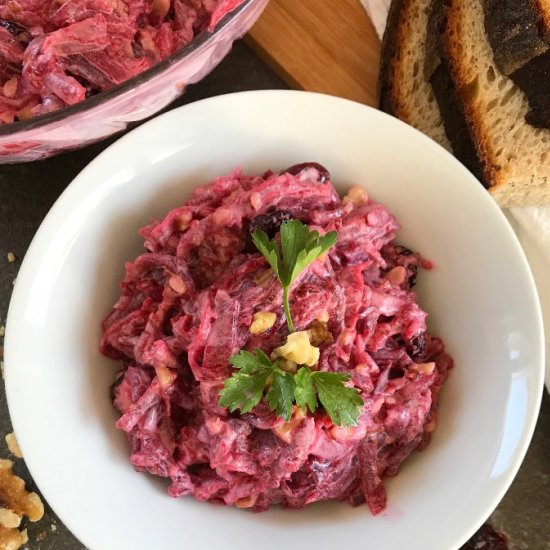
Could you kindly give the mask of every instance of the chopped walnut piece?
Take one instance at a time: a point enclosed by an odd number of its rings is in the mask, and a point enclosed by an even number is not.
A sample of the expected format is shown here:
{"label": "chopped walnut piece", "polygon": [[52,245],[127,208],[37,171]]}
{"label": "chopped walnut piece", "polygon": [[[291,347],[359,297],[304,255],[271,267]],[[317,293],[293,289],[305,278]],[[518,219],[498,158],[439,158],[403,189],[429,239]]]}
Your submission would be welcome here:
{"label": "chopped walnut piece", "polygon": [[28,540],[27,530],[20,531],[15,528],[7,528],[1,525],[0,526],[0,548],[3,550],[17,550],[21,548],[23,544],[27,544]]}
{"label": "chopped walnut piece", "polygon": [[264,269],[266,270],[262,270],[254,277],[254,281],[258,286],[262,286],[266,283],[272,279],[273,271],[270,269]]}
{"label": "chopped walnut piece", "polygon": [[168,284],[173,291],[180,295],[185,293],[187,289],[186,285],[182,278],[178,274],[174,274],[169,277]]}
{"label": "chopped walnut piece", "polygon": [[296,406],[293,416],[290,421],[286,422],[280,426],[272,429],[272,432],[276,435],[282,440],[287,443],[291,443],[293,435],[298,427],[302,422],[303,418],[307,416],[305,412]]}
{"label": "chopped walnut piece", "polygon": [[408,276],[406,269],[402,266],[397,266],[392,269],[386,274],[385,278],[392,283],[398,285],[402,285],[406,281]]}
{"label": "chopped walnut piece", "polygon": [[235,502],[235,506],[242,509],[246,508],[250,508],[254,506],[258,497],[258,495],[249,495],[251,496],[241,498],[239,499]]}
{"label": "chopped walnut piece", "polygon": [[357,206],[364,203],[368,201],[368,196],[364,189],[358,186],[355,186],[350,188],[348,192],[344,197],[342,201],[344,205],[351,203]]}
{"label": "chopped walnut piece", "polygon": [[189,227],[191,223],[192,219],[192,212],[188,211],[185,211],[180,214],[178,218],[174,220],[174,225],[177,230],[182,232],[186,231]]}
{"label": "chopped walnut piece", "polygon": [[155,371],[160,384],[161,388],[166,389],[172,386],[176,378],[177,374],[173,371],[166,367],[156,367]]}
{"label": "chopped walnut piece", "polygon": [[325,309],[324,309],[317,315],[316,320],[322,323],[327,323],[329,320],[329,315],[327,310]]}
{"label": "chopped walnut piece", "polygon": [[26,492],[24,480],[13,474],[13,464],[11,460],[0,459],[0,501],[1,505],[0,510],[0,550],[18,550],[24,544],[28,542],[27,530],[18,531],[23,515],[27,515],[31,522],[39,521],[44,515],[44,508],[39,496],[35,493]]}
{"label": "chopped walnut piece", "polygon": [[0,525],[9,528],[16,528],[20,526],[21,521],[22,517],[21,516],[6,508],[0,508]]}
{"label": "chopped walnut piece", "polygon": [[413,363],[409,366],[410,370],[416,371],[422,374],[426,375],[430,375],[434,372],[435,368],[435,362],[430,362],[428,363]]}
{"label": "chopped walnut piece", "polygon": [[301,365],[305,365],[312,367],[318,362],[320,353],[318,348],[312,345],[309,339],[308,331],[298,331],[288,335],[287,340],[285,344],[276,348],[272,354],[272,358],[282,357]]}
{"label": "chopped walnut piece", "polygon": [[22,458],[22,454],[18,443],[14,433],[13,432],[11,433],[6,435],[5,438],[8,448],[11,454],[12,454],[18,458]]}
{"label": "chopped walnut piece", "polygon": [[318,320],[314,320],[310,325],[308,329],[309,338],[312,345],[317,347],[326,342],[330,343],[334,342],[332,334],[328,329],[325,323]]}
{"label": "chopped walnut piece", "polygon": [[15,98],[17,91],[18,84],[18,80],[17,77],[12,77],[4,83],[3,90],[4,94],[7,98],[11,99]]}
{"label": "chopped walnut piece", "polygon": [[30,521],[35,522],[41,519],[44,513],[44,506],[39,496],[35,493],[26,491],[24,481],[12,473],[13,463],[11,460],[0,459],[0,500],[4,506],[20,516],[25,515],[29,517]]}
{"label": "chopped walnut piece", "polygon": [[273,312],[265,311],[261,311],[254,314],[252,323],[249,328],[250,333],[255,335],[260,334],[272,328],[276,320],[276,314]]}
{"label": "chopped walnut piece", "polygon": [[250,202],[253,208],[257,211],[261,208],[262,204],[262,199],[260,194],[256,192],[255,192],[251,194],[250,198]]}

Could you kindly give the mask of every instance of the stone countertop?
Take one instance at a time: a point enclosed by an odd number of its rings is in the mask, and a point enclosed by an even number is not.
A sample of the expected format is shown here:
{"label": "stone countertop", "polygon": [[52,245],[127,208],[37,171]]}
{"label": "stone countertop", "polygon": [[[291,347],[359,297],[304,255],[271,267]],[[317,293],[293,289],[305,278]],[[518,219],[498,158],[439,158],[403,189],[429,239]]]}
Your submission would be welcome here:
{"label": "stone countertop", "polygon": [[[63,190],[85,166],[116,138],[44,161],[14,165],[0,165],[0,325],[4,325],[14,280],[23,257],[35,233],[46,214]],[[511,538],[510,550],[550,550],[550,399],[546,392],[534,437],[526,458],[515,481],[493,515],[491,521],[495,528],[505,531]],[[242,43],[237,43],[232,52],[211,75],[189,89],[187,93],[170,108],[215,95],[243,90],[285,88],[285,84]],[[25,547],[29,550],[83,550],[84,546],[70,533],[46,504],[45,517],[37,524],[28,523],[29,541]],[[0,400],[0,458],[9,457],[9,452],[2,436],[12,431],[3,386]],[[28,488],[38,491],[22,460],[16,460],[15,472],[26,480]],[[16,262],[8,262],[7,252],[15,254]],[[467,506],[466,502],[456,506]]]}

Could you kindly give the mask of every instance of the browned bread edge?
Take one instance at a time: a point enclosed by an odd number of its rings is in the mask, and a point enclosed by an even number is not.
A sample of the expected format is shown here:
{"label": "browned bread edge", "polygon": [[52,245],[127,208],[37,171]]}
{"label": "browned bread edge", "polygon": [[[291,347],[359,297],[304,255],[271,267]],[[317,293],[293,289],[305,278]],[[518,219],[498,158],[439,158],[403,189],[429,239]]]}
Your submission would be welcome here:
{"label": "browned bread edge", "polygon": [[[442,40],[442,46],[444,55],[454,83],[456,92],[461,100],[461,107],[475,144],[484,179],[489,189],[492,193],[504,183],[500,167],[492,158],[486,139],[486,134],[482,131],[481,122],[468,99],[476,92],[477,80],[469,81],[463,69],[464,65],[453,61],[461,58],[461,52],[453,50],[452,40]],[[458,36],[461,30],[458,25],[459,17],[453,17],[453,13],[461,8],[460,2],[452,1],[446,1],[446,12],[444,34],[447,38],[451,35]]]}
{"label": "browned bread edge", "polygon": [[400,22],[404,9],[411,0],[393,0],[391,4],[388,16],[387,23],[382,42],[381,59],[377,90],[378,96],[378,101],[380,109],[401,119],[404,114],[401,109],[397,91],[399,84],[397,77],[398,73],[397,68],[398,57],[403,38],[403,31]]}

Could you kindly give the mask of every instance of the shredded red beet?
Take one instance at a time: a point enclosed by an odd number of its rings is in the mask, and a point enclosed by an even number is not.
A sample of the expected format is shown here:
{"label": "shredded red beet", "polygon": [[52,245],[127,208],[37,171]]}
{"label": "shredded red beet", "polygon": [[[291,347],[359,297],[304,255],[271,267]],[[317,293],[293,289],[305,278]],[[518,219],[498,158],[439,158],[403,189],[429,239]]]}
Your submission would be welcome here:
{"label": "shredded red beet", "polygon": [[[356,192],[342,202],[326,175],[321,177],[317,164],[277,175],[269,172],[262,177],[243,176],[239,171],[196,190],[190,200],[141,230],[147,251],[127,265],[120,298],[103,324],[102,352],[123,364],[114,387],[114,403],[122,414],[116,426],[127,433],[131,447],[131,461],[136,469],[172,479],[168,494],[177,497],[190,494],[199,499],[261,511],[278,502],[288,508],[300,508],[312,502],[329,499],[346,500],[356,506],[366,501],[374,515],[382,511],[387,503],[382,478],[397,475],[400,465],[412,452],[427,446],[435,426],[438,395],[453,363],[440,339],[426,333],[426,314],[419,306],[413,288],[418,268],[431,268],[431,263],[393,241],[399,225],[387,208]],[[348,373],[365,402],[357,427],[336,427],[322,409],[310,416],[295,407],[290,423],[276,417],[264,401],[248,414],[230,413],[217,405],[224,380],[233,373],[228,358],[239,350],[261,349],[268,355],[287,340],[288,331],[283,312],[281,287],[262,255],[249,247],[249,230],[259,225],[274,236],[281,221],[291,216],[324,233],[336,229],[339,240],[326,256],[312,263],[295,281],[291,294],[291,311],[297,331],[323,323],[330,336],[320,346],[320,370]],[[255,312],[272,311],[278,315],[273,328],[254,336],[248,330]]]}
{"label": "shredded red beet", "polygon": [[178,50],[204,30],[212,30],[223,17],[238,6],[243,0],[64,0],[2,0],[0,4],[0,123],[9,123],[78,103],[94,93],[108,89],[137,75]]}

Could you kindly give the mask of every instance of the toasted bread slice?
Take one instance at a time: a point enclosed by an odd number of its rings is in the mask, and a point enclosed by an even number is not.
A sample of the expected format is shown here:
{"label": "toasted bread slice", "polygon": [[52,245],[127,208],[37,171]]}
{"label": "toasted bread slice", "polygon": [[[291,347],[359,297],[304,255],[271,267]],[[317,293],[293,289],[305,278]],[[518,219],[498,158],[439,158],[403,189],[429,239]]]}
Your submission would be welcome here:
{"label": "toasted bread slice", "polygon": [[538,127],[550,127],[550,95],[548,91],[548,80],[550,76],[550,0],[483,0],[486,33],[492,48],[496,65],[502,73],[511,78],[527,95],[531,109],[527,114],[527,122]]}
{"label": "toasted bread slice", "polygon": [[526,122],[525,118],[529,108],[527,97],[514,82],[499,71],[495,63],[492,50],[485,32],[483,0],[446,0],[446,15],[442,38],[443,49],[462,108],[477,150],[478,157],[482,165],[485,180],[490,183],[490,191],[501,206],[524,205],[538,205],[550,202],[550,130],[533,127]]}
{"label": "toasted bread slice", "polygon": [[451,145],[446,135],[440,111],[431,85],[425,78],[425,58],[428,23],[432,0],[393,0],[390,10],[383,42],[381,67],[378,86],[380,108],[406,122],[426,134],[450,151]]}

